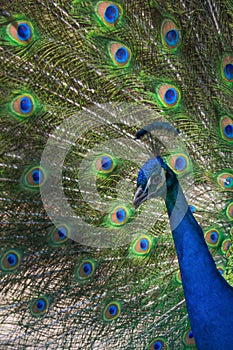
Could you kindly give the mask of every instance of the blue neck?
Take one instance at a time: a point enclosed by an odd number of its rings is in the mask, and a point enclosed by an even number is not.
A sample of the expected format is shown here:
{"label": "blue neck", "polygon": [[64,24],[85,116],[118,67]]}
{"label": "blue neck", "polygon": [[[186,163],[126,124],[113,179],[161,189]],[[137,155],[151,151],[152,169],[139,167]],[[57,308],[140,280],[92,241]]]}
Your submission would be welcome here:
{"label": "blue neck", "polygon": [[[167,174],[167,194],[165,200],[178,259],[179,263],[186,304],[191,326],[197,346],[199,350],[209,350],[230,349],[233,345],[233,288],[228,285],[217,269],[213,259],[209,251],[205,241],[203,231],[195,219],[188,205],[175,174],[171,172]],[[228,311],[230,306],[232,311]],[[231,337],[229,332],[231,328]]]}

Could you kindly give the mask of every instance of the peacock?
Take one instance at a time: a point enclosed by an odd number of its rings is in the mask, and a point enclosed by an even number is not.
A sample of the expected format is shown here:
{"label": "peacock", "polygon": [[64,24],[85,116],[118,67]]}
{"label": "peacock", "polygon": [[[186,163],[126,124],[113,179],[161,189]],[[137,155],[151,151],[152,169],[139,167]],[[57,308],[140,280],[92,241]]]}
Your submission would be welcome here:
{"label": "peacock", "polygon": [[133,202],[135,209],[147,199],[159,196],[164,197],[167,209],[179,263],[182,281],[188,313],[192,329],[198,349],[228,349],[232,347],[233,341],[231,330],[233,319],[233,312],[229,309],[229,305],[233,305],[233,289],[220,274],[210,253],[202,230],[193,216],[192,211],[189,207],[175,174],[163,161],[161,157],[149,159],[139,171],[137,182],[137,190]]}
{"label": "peacock", "polygon": [[[232,157],[233,125],[232,89],[233,85],[233,0],[156,0],[128,0],[104,1],[60,0],[0,1],[0,48],[1,180],[1,219],[0,272],[1,278],[0,349],[46,349],[121,350],[208,349],[231,350],[233,306],[232,301],[233,274],[233,202],[232,198],[233,184]],[[203,259],[207,262],[199,276],[192,275],[192,267],[181,263],[185,246],[196,254],[190,257],[190,266]],[[200,255],[193,235],[189,235],[182,241],[177,233],[186,219],[193,224],[201,243]],[[174,188],[168,185],[170,175],[182,200],[173,216]],[[193,292],[197,299],[193,308]],[[215,282],[219,289],[216,299]],[[206,284],[206,295],[201,294]]]}

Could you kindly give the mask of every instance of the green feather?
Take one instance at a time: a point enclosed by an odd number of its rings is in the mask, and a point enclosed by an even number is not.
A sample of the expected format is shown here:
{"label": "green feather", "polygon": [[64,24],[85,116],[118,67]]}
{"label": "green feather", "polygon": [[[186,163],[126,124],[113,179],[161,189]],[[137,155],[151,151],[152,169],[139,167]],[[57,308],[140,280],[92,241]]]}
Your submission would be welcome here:
{"label": "green feather", "polygon": [[[231,0],[204,2],[199,0],[187,1],[116,0],[112,2],[75,0],[66,1],[37,0],[26,2],[5,2],[0,8],[0,89],[1,93],[0,110],[2,122],[1,151],[1,214],[2,220],[0,262],[1,290],[0,343],[4,349],[46,348],[67,349],[154,349],[160,345],[164,349],[181,349],[195,348],[189,325],[177,259],[164,204],[158,199],[145,203],[135,212],[131,206],[138,171],[148,158],[154,157],[154,151],[159,151],[168,165],[174,167],[195,217],[205,232],[215,230],[219,235],[216,243],[209,246],[217,266],[222,267],[227,281],[233,286],[232,209],[232,56],[233,5]],[[135,140],[136,132],[155,121],[168,123],[180,133],[170,133],[168,129],[152,130],[140,140]]]}

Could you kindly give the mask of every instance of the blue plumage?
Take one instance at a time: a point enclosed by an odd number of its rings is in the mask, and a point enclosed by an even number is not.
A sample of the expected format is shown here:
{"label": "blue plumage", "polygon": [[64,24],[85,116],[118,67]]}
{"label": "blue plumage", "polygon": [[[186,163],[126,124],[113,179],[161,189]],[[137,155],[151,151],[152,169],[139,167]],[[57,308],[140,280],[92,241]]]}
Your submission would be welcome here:
{"label": "blue plumage", "polygon": [[[187,309],[196,344],[199,350],[214,350],[233,349],[233,289],[225,280],[219,272],[209,251],[201,228],[194,217],[192,211],[188,205],[179,183],[175,174],[163,161],[161,157],[148,160],[139,171],[137,185],[137,191],[134,200],[136,207],[141,204],[138,195],[142,198],[141,202],[147,200],[149,191],[151,197],[156,197],[159,195],[154,186],[150,189],[147,183],[153,183],[154,176],[158,177],[158,171],[165,171],[167,192],[166,191],[165,201],[180,268]],[[147,196],[141,197],[140,186],[143,191],[147,190]],[[147,182],[145,185],[145,178]]]}
{"label": "blue plumage", "polygon": [[[34,349],[179,350],[195,347],[194,335],[202,348],[203,327],[211,349],[227,347],[226,340],[232,331],[229,302],[227,312],[218,291],[216,303],[213,299],[211,286],[218,282],[223,284],[220,272],[233,286],[233,204],[232,200],[233,182],[232,164],[233,120],[232,90],[233,86],[233,62],[232,43],[233,11],[232,0],[213,1],[189,0],[176,1],[124,0],[107,1],[75,0],[36,0],[32,1],[2,1],[0,8],[0,75],[2,135],[0,168],[2,184],[1,193],[1,216],[2,222],[0,256],[1,294],[0,339],[1,349]],[[179,186],[160,158],[151,159],[140,171],[136,207],[143,201],[156,195],[165,198],[170,212],[170,221],[179,258],[183,265],[182,276],[193,333],[188,320],[177,257],[169,228],[165,205],[158,201],[152,201],[135,213],[131,207],[133,188],[138,165],[145,162],[153,136],[152,149],[154,154],[162,154],[166,163],[174,171],[197,219],[204,232],[204,238],[220,273],[213,277],[216,272],[213,262],[201,267],[208,254],[202,232],[189,232],[193,219]],[[136,140],[146,135],[145,143],[141,144],[134,140],[136,129]],[[218,302],[222,308],[223,320],[219,318]],[[227,326],[221,331],[216,321]],[[189,291],[191,277],[194,290]],[[199,294],[204,293],[204,302]],[[198,308],[205,308],[202,314]]]}

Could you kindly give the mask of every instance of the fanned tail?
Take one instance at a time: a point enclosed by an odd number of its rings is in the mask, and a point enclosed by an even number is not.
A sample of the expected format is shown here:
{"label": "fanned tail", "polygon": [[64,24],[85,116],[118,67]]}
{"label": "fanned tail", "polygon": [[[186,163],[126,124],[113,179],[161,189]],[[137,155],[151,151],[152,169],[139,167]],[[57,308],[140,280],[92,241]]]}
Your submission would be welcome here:
{"label": "fanned tail", "polygon": [[179,134],[165,135],[158,129],[150,130],[152,139],[159,139],[163,158],[178,176],[195,216],[205,231],[205,235],[216,263],[232,285],[232,192],[233,188],[232,159],[232,112],[233,57],[232,44],[233,10],[231,1],[116,1],[112,2],[35,0],[27,3],[2,3],[0,15],[0,65],[2,134],[1,151],[1,206],[2,220],[0,262],[1,274],[1,320],[0,342],[5,349],[19,348],[134,349],[182,349],[189,345],[195,347],[189,325],[175,251],[164,206],[158,200],[145,204],[139,212],[134,212],[131,205],[138,170],[154,150],[144,132],[135,140],[138,131],[155,122],[164,123],[172,130],[179,130]]}

